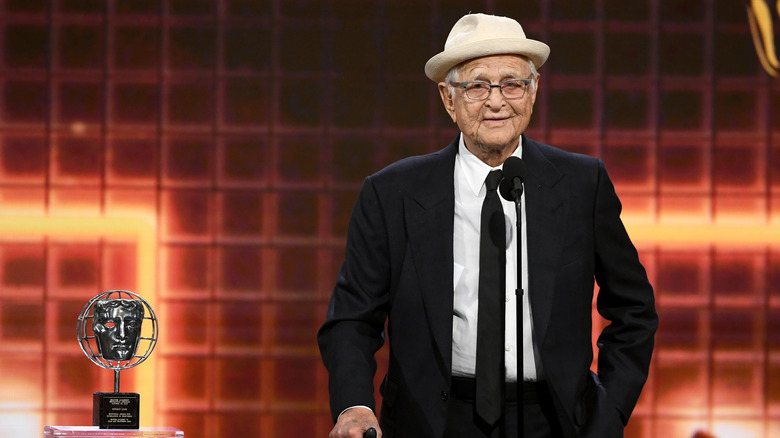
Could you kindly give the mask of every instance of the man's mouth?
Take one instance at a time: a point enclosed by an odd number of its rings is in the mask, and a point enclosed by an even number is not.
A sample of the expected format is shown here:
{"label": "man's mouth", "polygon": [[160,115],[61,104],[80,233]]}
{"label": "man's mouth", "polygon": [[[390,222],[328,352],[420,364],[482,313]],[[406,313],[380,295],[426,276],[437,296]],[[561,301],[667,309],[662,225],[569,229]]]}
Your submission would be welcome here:
{"label": "man's mouth", "polygon": [[485,123],[489,125],[501,124],[509,119],[507,118],[487,118],[483,119],[483,123]]}

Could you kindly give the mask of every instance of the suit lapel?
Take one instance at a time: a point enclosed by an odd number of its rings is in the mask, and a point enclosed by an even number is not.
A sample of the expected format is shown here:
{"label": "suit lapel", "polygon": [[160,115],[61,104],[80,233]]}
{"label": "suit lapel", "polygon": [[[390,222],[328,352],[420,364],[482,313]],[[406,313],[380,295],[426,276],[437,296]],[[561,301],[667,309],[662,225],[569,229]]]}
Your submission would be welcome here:
{"label": "suit lapel", "polygon": [[408,241],[430,329],[446,369],[451,371],[453,296],[453,244],[454,186],[453,177],[455,156],[457,151],[457,143],[453,143],[439,154],[432,169],[428,184],[421,187],[412,195],[404,199],[405,219],[407,223]]}
{"label": "suit lapel", "polygon": [[[447,370],[451,370],[452,351],[453,263],[452,244],[454,205],[454,187],[453,183],[454,161],[457,150],[457,140],[440,153],[432,167],[430,181],[404,200],[405,217],[410,248],[430,329],[440,355]],[[568,193],[564,175],[545,158],[536,142],[524,138],[523,158],[528,168],[528,175],[525,184],[529,277],[529,296],[533,317],[536,345],[541,345],[545,336],[554,298],[552,294],[555,284],[555,269],[563,244],[566,201]]]}
{"label": "suit lapel", "polygon": [[536,142],[524,138],[523,158],[528,168],[528,174],[525,186],[526,199],[528,260],[529,272],[529,297],[533,319],[535,341],[537,345],[542,345],[545,336],[554,299],[553,294],[555,283],[555,269],[563,245],[566,199],[568,195],[564,175],[550,162],[545,158]]}

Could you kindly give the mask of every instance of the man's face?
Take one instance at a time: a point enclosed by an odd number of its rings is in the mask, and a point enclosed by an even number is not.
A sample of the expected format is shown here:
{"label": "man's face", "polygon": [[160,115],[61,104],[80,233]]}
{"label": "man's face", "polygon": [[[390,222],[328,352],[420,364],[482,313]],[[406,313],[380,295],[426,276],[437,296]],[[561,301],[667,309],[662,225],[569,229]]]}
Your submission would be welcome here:
{"label": "man's face", "polygon": [[[501,156],[505,159],[517,146],[521,135],[528,126],[536,97],[537,86],[529,86],[524,96],[518,99],[505,99],[497,87],[492,89],[487,100],[475,100],[468,98],[462,87],[456,87],[454,98],[451,97],[450,90],[445,83],[439,83],[439,90],[446,109],[463,134],[465,143],[471,152],[486,161],[485,157],[496,157]],[[507,79],[530,79],[530,67],[527,60],[521,57],[512,55],[497,55],[470,60],[460,68],[458,82],[483,81],[493,84],[498,84]]]}
{"label": "man's face", "polygon": [[93,330],[96,336],[98,348],[104,359],[109,360],[122,361],[131,360],[136,350],[144,316],[136,309],[119,306],[108,308],[94,315]]}

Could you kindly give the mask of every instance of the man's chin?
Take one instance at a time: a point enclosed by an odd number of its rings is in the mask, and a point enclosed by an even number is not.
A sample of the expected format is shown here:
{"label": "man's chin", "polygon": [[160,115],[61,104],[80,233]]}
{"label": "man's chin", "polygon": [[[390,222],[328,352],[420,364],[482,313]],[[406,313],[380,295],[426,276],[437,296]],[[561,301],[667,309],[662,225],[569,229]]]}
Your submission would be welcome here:
{"label": "man's chin", "polygon": [[508,148],[514,149],[519,143],[519,138],[514,138],[508,135],[484,135],[479,138],[479,143],[482,147],[483,150],[487,150],[502,151]]}

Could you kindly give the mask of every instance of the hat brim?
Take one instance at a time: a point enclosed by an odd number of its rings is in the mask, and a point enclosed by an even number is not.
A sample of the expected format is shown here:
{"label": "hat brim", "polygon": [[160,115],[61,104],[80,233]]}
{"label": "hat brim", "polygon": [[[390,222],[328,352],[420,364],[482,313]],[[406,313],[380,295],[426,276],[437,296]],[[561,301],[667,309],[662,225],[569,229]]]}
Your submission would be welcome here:
{"label": "hat brim", "polygon": [[435,82],[442,82],[451,68],[466,61],[487,56],[511,54],[525,56],[531,59],[537,68],[541,67],[548,58],[550,50],[549,46],[539,41],[522,38],[502,38],[477,41],[445,50],[429,59],[425,66],[425,75]]}

